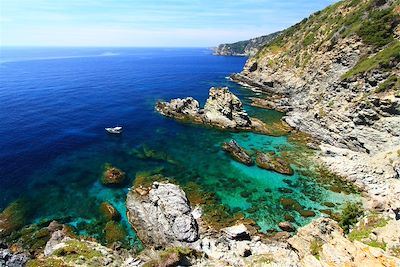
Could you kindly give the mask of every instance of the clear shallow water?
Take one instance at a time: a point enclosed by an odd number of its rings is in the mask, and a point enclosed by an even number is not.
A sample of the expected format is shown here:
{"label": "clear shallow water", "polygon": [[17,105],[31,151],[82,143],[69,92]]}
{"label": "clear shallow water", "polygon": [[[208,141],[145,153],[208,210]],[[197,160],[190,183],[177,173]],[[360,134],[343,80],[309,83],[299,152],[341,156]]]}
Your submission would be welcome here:
{"label": "clear shallow water", "polygon": [[[99,204],[103,201],[110,201],[124,216],[125,210],[124,204],[126,193],[137,172],[163,168],[163,174],[173,177],[180,183],[195,182],[201,185],[205,190],[216,193],[222,203],[228,205],[232,211],[241,211],[257,221],[263,231],[274,227],[282,220],[284,211],[278,201],[282,196],[294,198],[307,208],[317,212],[324,201],[340,202],[350,197],[328,191],[311,180],[296,173],[292,178],[255,167],[248,167],[233,161],[221,151],[221,143],[234,137],[244,148],[268,151],[294,148],[285,137],[271,137],[248,133],[230,133],[176,122],[154,113],[154,104],[159,99],[192,96],[204,104],[210,86],[227,86],[245,102],[252,92],[228,81],[225,77],[242,69],[246,59],[241,57],[214,57],[208,49],[107,49],[103,48],[45,49],[1,48],[0,67],[0,208],[4,207],[11,201],[19,197],[27,198],[33,211],[32,219],[38,221],[44,218],[62,219],[75,225],[81,222],[96,224]],[[105,188],[98,182],[106,162],[114,165],[127,173],[129,181],[124,188]],[[143,147],[166,153],[171,161],[136,158],[134,151],[143,149]],[[266,121],[277,121],[281,115],[275,112],[258,109],[245,105],[250,114]],[[124,125],[124,133],[120,136],[110,136],[105,133],[104,126]],[[290,195],[279,192],[278,188],[288,186],[283,179],[291,179],[294,185]],[[303,218],[296,213],[292,213],[299,226],[311,220]],[[243,191],[252,192],[248,198],[240,196]]]}

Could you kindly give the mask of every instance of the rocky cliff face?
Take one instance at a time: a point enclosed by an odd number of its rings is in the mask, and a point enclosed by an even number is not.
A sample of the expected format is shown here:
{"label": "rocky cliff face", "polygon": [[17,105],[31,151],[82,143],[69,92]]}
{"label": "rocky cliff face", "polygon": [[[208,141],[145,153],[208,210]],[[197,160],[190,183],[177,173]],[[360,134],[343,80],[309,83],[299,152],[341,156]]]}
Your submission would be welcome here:
{"label": "rocky cliff face", "polygon": [[[264,47],[253,57],[249,59],[242,73],[231,76],[233,80],[261,89],[269,96],[264,106],[288,112],[285,119],[288,124],[295,128],[311,134],[322,142],[322,160],[334,170],[340,174],[348,177],[362,187],[378,201],[385,202],[386,208],[399,209],[400,181],[400,63],[400,9],[398,0],[351,0],[339,2],[289,28]],[[255,100],[255,104],[259,105],[261,100]]]}
{"label": "rocky cliff face", "polygon": [[254,56],[258,51],[262,47],[270,42],[280,34],[280,32],[276,32],[271,34],[255,38],[248,40],[227,44],[222,44],[215,48],[214,49],[214,55],[225,56]]}

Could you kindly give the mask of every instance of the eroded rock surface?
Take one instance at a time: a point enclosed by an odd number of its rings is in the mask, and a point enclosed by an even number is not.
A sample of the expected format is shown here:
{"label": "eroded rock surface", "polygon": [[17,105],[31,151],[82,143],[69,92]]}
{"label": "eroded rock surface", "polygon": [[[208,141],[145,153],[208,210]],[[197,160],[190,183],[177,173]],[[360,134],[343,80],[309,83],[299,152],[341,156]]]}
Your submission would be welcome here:
{"label": "eroded rock surface", "polygon": [[265,123],[258,119],[249,117],[247,113],[243,108],[242,103],[239,98],[229,91],[228,87],[220,88],[216,88],[212,87],[209,92],[209,96],[203,109],[199,107],[198,101],[190,97],[183,99],[174,99],[169,102],[158,102],[155,107],[156,111],[165,116],[173,118],[182,121],[186,121],[224,129],[246,131],[252,131],[260,133],[271,134],[271,130]]}
{"label": "eroded rock surface", "polygon": [[320,218],[300,229],[296,235],[288,240],[291,247],[296,251],[300,258],[300,265],[303,266],[399,266],[400,259],[390,256],[383,250],[369,246],[357,241],[351,241],[344,236],[343,231],[335,221],[327,218]]}
{"label": "eroded rock surface", "polygon": [[[133,188],[128,194],[126,201],[128,219],[140,239],[146,246],[153,247],[161,247],[173,244],[181,244],[193,242],[198,239],[198,227],[196,222],[191,213],[192,209],[184,192],[176,185],[170,183],[154,182],[151,187],[147,189]],[[147,190],[147,194],[143,194],[143,190]]]}

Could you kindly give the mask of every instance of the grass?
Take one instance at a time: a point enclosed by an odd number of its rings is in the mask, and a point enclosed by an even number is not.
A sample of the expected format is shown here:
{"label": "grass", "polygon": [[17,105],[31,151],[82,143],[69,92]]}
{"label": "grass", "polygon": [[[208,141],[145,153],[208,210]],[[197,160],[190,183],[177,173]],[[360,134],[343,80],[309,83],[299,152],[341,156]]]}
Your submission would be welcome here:
{"label": "grass", "polygon": [[274,259],[272,254],[264,254],[266,255],[261,255],[256,258],[250,263],[249,262],[249,266],[254,267],[265,266],[274,262]]}
{"label": "grass", "polygon": [[363,73],[379,68],[388,68],[391,61],[400,61],[400,41],[396,40],[384,49],[379,52],[373,56],[362,60],[353,68],[347,72],[342,76],[342,79],[348,79],[358,74]]}
{"label": "grass", "polygon": [[28,261],[26,265],[26,267],[70,267],[70,266],[72,267],[72,265],[68,265],[61,260],[61,259],[48,258],[44,258],[42,259],[33,259]]}
{"label": "grass", "polygon": [[373,214],[368,216],[366,220],[361,223],[357,228],[355,228],[349,233],[348,238],[352,241],[357,240],[359,241],[365,238],[368,238],[371,233],[372,233],[374,229],[386,226],[388,222],[388,220],[380,217],[376,214]]}
{"label": "grass", "polygon": [[81,256],[88,260],[92,259],[96,257],[101,257],[102,255],[100,252],[94,249],[88,247],[88,245],[84,243],[77,240],[73,240],[66,242],[66,246],[58,249],[52,254],[59,257],[63,257],[67,259],[67,261],[74,261],[80,258]]}
{"label": "grass", "polygon": [[320,251],[321,253],[323,243],[322,240],[317,239],[313,239],[311,243],[310,244],[310,253],[314,256],[319,260],[320,258]]}
{"label": "grass", "polygon": [[400,78],[395,75],[390,75],[385,81],[379,85],[379,87],[375,89],[375,93],[380,93],[390,91],[391,89],[395,89],[400,90]]}

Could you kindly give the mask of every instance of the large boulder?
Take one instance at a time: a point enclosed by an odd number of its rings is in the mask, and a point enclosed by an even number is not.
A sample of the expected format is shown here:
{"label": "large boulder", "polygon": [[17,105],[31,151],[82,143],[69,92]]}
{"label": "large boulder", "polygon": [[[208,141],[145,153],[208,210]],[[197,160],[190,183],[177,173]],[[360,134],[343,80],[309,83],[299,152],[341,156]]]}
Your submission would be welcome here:
{"label": "large boulder", "polygon": [[25,266],[26,262],[29,260],[29,256],[23,253],[12,253],[10,250],[6,249],[0,249],[0,266],[9,267],[18,267]]}
{"label": "large boulder", "polygon": [[250,127],[251,123],[250,119],[246,112],[243,108],[243,106],[239,98],[229,91],[228,87],[220,88],[216,88],[212,87],[209,92],[209,97],[204,107],[204,112],[206,120],[212,123],[212,124],[219,125],[224,128],[231,128]]}
{"label": "large boulder", "polygon": [[[154,182],[151,187],[146,189],[140,188],[134,188],[128,193],[126,201],[128,219],[141,241],[148,247],[162,247],[173,244],[179,245],[196,241],[198,238],[198,226],[194,218],[191,214],[192,210],[184,191],[179,188],[179,186],[165,182]],[[145,195],[143,192],[147,192]]]}

